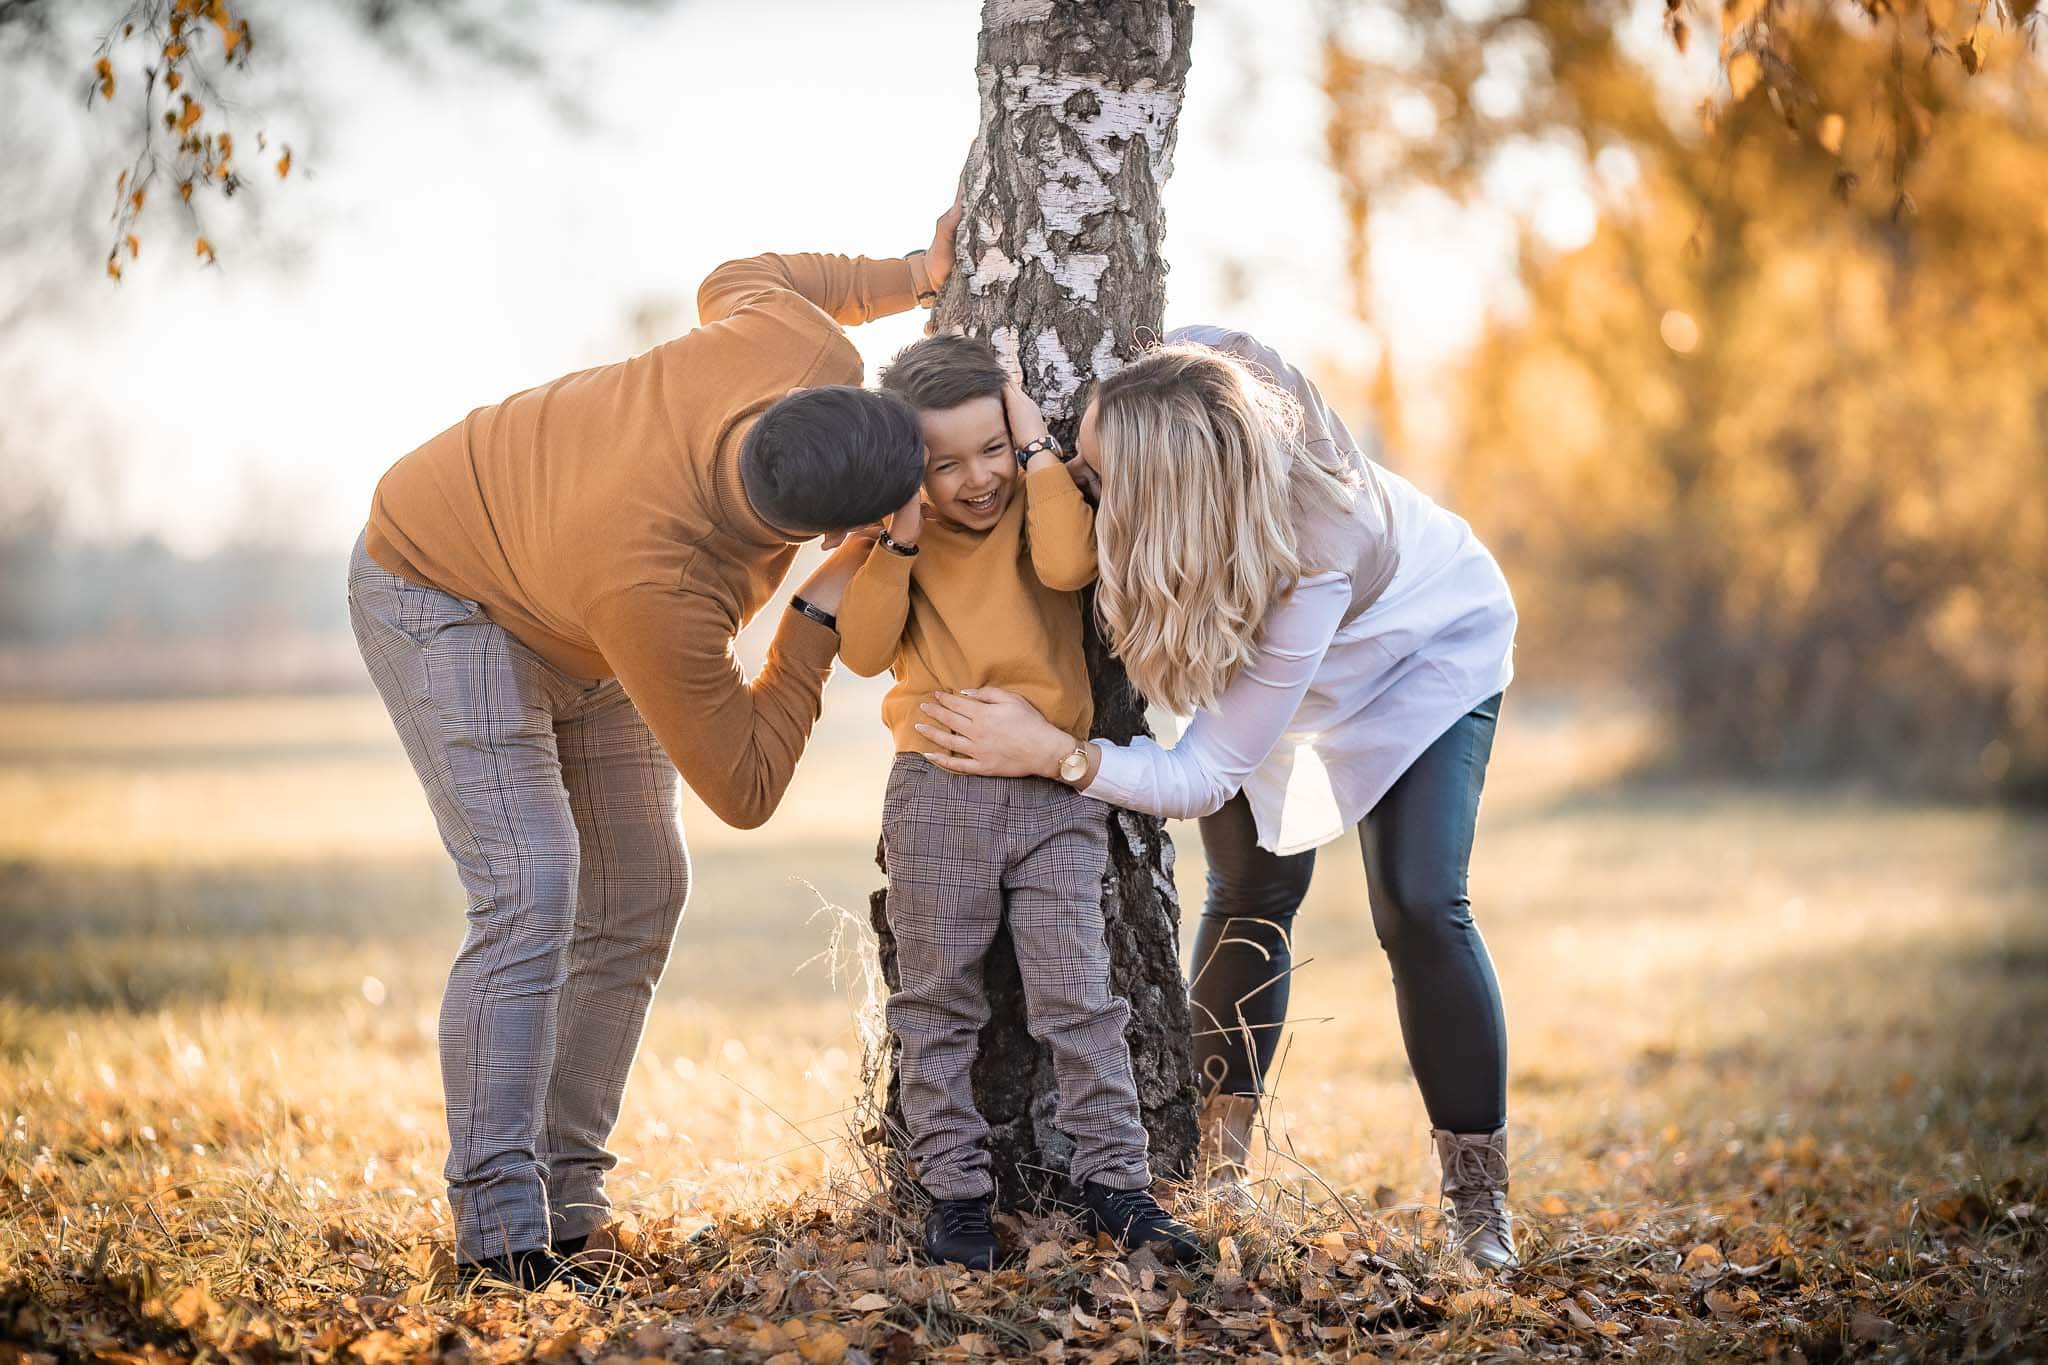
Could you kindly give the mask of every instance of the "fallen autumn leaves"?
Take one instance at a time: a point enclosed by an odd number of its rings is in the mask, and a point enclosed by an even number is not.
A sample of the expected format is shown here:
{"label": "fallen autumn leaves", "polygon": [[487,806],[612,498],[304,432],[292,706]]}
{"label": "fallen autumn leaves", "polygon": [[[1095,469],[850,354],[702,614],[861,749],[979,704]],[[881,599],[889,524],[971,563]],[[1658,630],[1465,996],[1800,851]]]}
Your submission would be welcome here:
{"label": "fallen autumn leaves", "polygon": [[[1579,1215],[1547,1199],[1527,1219],[1525,1272],[1495,1280],[1441,1256],[1433,1214],[1371,1212],[1332,1202],[1307,1224],[1197,1210],[1218,1256],[1191,1271],[1074,1238],[1071,1222],[1039,1215],[1002,1220],[1011,1242],[1028,1248],[1018,1267],[989,1276],[911,1263],[893,1214],[877,1201],[769,1209],[689,1239],[680,1226],[625,1226],[621,1245],[641,1271],[620,1306],[601,1309],[562,1295],[457,1296],[446,1251],[429,1241],[395,1249],[346,1224],[268,1252],[252,1229],[235,1290],[183,1279],[174,1245],[136,1245],[132,1271],[99,1278],[42,1254],[0,1302],[0,1360],[31,1365],[77,1360],[143,1365],[211,1359],[242,1364],[390,1365],[429,1358],[469,1365],[644,1365],[653,1359],[764,1360],[774,1365],[1024,1358],[1097,1364],[1138,1359],[1424,1357],[1448,1353],[1555,1359],[1595,1355],[1721,1355],[1825,1359],[1898,1350],[1917,1355],[2000,1354],[2048,1328],[2038,1287],[2048,1249],[2047,1188],[1962,1191],[1897,1213],[1896,1226],[1871,1214],[1829,1217],[1803,1205],[1790,1223],[1758,1217],[1781,1207],[1773,1193],[1635,1222],[1607,1209]],[[1828,1179],[1828,1157],[1793,1152],[1807,1178]],[[322,1273],[293,1267],[310,1256]],[[354,1278],[345,1293],[321,1287]]]}
{"label": "fallen autumn leaves", "polygon": [[[701,852],[712,897],[686,938],[692,981],[659,999],[632,1083],[615,1197],[643,1221],[631,1243],[651,1271],[616,1312],[550,1299],[464,1301],[449,1293],[434,1008],[460,913],[424,893],[421,865],[377,862],[365,851],[381,830],[330,820],[340,862],[250,866],[252,840],[285,838],[330,785],[370,810],[362,789],[298,756],[387,722],[355,703],[280,714],[276,753],[237,767],[204,752],[192,768],[0,767],[0,831],[161,839],[206,865],[92,868],[52,847],[0,873],[0,1317],[0,1361],[355,1365],[418,1359],[618,1365],[661,1359],[968,1359],[1598,1358],[2015,1359],[2048,1338],[2048,1056],[2035,1044],[2048,1013],[2042,816],[1690,788],[1548,803],[1501,788],[1479,875],[1515,1018],[1515,1190],[1528,1272],[1489,1282],[1442,1263],[1420,1114],[1356,860],[1329,859],[1311,895],[1318,959],[1296,984],[1300,1036],[1272,1107],[1274,1220],[1196,1219],[1236,1252],[1186,1275],[1105,1255],[1055,1221],[1011,1225],[1026,1262],[1004,1277],[944,1276],[908,1262],[903,1226],[855,1179],[867,1165],[846,1106],[861,1067],[850,999],[789,968],[815,899],[801,886],[776,910],[787,851]],[[103,710],[75,714],[73,753],[250,720],[181,706],[111,726]],[[804,860],[868,885],[872,830],[838,848],[805,845]],[[171,791],[206,821],[153,832],[119,822],[173,805]],[[1184,841],[1183,900],[1200,896],[1199,842]],[[73,825],[48,824],[49,792],[75,803]],[[1502,772],[1550,770],[1540,747]],[[413,781],[394,756],[390,789]]]}

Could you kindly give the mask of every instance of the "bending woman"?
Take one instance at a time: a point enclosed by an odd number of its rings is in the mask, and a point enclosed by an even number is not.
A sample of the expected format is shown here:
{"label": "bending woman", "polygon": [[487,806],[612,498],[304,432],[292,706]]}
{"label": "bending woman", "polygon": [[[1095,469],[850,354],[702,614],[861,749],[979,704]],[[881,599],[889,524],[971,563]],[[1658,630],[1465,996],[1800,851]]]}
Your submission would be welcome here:
{"label": "bending woman", "polygon": [[1317,845],[1358,829],[1376,934],[1390,961],[1402,1031],[1442,1164],[1444,1191],[1463,1250],[1482,1264],[1513,1265],[1505,1123],[1506,1030],[1496,976],[1468,900],[1467,873],[1481,791],[1510,664],[1516,613],[1500,568],[1463,521],[1366,457],[1311,383],[1272,351],[1241,332],[1190,326],[1100,383],[1080,423],[1073,458],[1100,482],[1098,608],[1107,640],[1145,696],[1191,719],[1176,744],[1077,742],[1013,694],[991,689],[935,696],[919,729],[953,753],[933,760],[958,772],[1057,777],[1106,802],[1158,816],[1198,817],[1209,868],[1208,894],[1191,962],[1198,1062],[1209,1086],[1201,1115],[1204,1171],[1211,1184],[1240,1187],[1259,1096],[1287,1014],[1293,920],[1308,887]]}

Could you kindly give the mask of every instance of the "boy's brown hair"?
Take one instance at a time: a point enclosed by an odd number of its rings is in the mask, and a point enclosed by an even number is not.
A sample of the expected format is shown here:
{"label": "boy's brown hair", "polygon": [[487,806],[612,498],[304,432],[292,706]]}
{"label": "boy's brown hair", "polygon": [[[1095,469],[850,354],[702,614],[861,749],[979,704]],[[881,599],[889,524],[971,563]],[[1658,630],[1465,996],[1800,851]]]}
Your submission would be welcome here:
{"label": "boy's brown hair", "polygon": [[1000,397],[1010,377],[991,346],[984,339],[962,335],[940,335],[919,340],[901,350],[880,374],[881,389],[899,395],[920,410],[945,410],[980,397]]}

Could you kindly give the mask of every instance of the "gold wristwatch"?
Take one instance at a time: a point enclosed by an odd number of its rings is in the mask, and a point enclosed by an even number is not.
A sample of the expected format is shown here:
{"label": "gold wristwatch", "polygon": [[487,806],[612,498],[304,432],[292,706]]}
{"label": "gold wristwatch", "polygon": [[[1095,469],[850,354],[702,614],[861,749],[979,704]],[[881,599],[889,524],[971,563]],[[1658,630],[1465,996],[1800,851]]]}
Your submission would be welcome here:
{"label": "gold wristwatch", "polygon": [[1086,776],[1087,768],[1088,745],[1085,741],[1080,743],[1060,761],[1057,772],[1060,780],[1069,784],[1077,783]]}

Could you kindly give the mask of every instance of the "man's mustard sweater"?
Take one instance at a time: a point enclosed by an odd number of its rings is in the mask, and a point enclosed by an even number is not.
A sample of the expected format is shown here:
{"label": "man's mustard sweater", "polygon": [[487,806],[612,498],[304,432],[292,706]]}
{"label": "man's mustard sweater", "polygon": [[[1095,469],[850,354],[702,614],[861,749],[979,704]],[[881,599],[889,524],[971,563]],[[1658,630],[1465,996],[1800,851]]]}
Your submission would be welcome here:
{"label": "man's mustard sweater", "polygon": [[616,676],[682,776],[720,818],[743,827],[759,825],[777,806],[813,726],[838,642],[832,631],[794,612],[784,613],[763,670],[748,680],[731,654],[731,638],[774,595],[799,548],[755,515],[742,490],[737,458],[754,419],[792,387],[860,383],[863,364],[841,327],[914,307],[913,267],[906,260],[770,254],[722,265],[700,287],[698,328],[631,360],[575,373],[478,410],[394,464],[376,488],[367,533],[368,554],[399,577],[480,603],[488,617],[558,669],[587,680]]}

